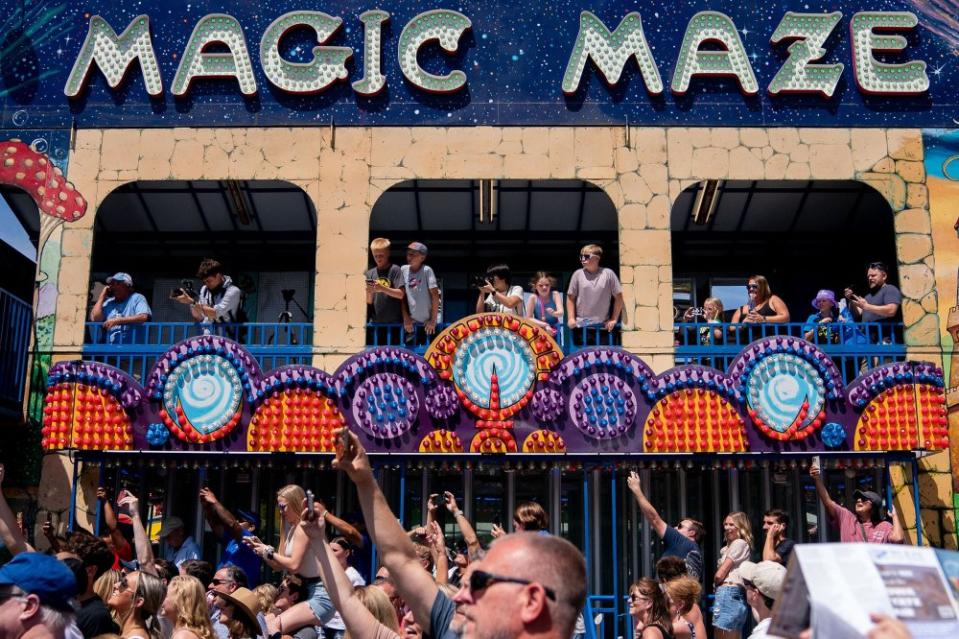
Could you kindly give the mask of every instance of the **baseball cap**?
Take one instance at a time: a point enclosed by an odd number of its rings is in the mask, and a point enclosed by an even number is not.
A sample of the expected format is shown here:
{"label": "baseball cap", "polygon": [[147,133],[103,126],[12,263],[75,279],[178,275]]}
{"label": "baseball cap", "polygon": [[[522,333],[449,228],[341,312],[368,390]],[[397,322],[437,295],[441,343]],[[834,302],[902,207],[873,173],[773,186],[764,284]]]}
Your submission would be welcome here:
{"label": "baseball cap", "polygon": [[871,491],[856,490],[854,493],[854,499],[865,499],[872,503],[874,511],[878,512],[878,510],[882,505],[882,499],[878,493]]}
{"label": "baseball cap", "polygon": [[426,245],[420,242],[413,242],[408,246],[408,250],[412,250],[420,253],[424,255],[428,255],[428,249]]}
{"label": "baseball cap", "polygon": [[63,563],[52,556],[35,552],[25,552],[17,555],[0,569],[0,586],[10,585],[15,586],[26,593],[36,595],[42,604],[58,610],[69,611],[74,610],[70,602],[77,594],[76,580],[71,570]]}
{"label": "baseball cap", "polygon": [[762,561],[758,563],[746,561],[739,566],[739,574],[742,579],[749,582],[763,595],[773,600],[777,600],[781,593],[786,574],[786,568],[776,561]]}
{"label": "baseball cap", "polygon": [[122,272],[118,272],[113,275],[107,278],[106,283],[108,284],[112,284],[116,282],[124,283],[129,286],[133,286],[133,282],[132,278],[129,274]]}
{"label": "baseball cap", "polygon": [[172,516],[165,519],[158,534],[158,537],[163,538],[169,535],[170,533],[179,528],[184,528],[184,523],[182,519],[176,516]]}
{"label": "baseball cap", "polygon": [[237,514],[239,517],[239,519],[247,521],[253,524],[255,528],[259,528],[260,524],[260,518],[254,513],[250,511],[239,509],[236,510]]}

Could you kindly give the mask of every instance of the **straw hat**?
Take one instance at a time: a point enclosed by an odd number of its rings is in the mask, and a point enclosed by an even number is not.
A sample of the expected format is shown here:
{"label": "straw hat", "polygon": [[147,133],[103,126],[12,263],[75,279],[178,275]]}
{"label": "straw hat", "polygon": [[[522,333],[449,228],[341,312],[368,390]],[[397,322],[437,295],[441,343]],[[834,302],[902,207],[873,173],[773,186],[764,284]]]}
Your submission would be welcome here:
{"label": "straw hat", "polygon": [[260,625],[257,616],[259,609],[259,603],[255,594],[250,590],[244,587],[239,587],[232,593],[216,592],[217,595],[233,605],[239,616],[245,616],[246,620],[251,628],[255,631],[256,635],[260,635]]}

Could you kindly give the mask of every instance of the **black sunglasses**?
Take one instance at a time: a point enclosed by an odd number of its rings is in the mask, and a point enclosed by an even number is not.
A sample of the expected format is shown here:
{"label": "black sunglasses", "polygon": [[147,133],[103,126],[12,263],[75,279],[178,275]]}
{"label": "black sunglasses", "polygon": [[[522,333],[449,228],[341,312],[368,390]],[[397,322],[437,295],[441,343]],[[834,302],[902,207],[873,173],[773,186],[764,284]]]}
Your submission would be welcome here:
{"label": "black sunglasses", "polygon": [[749,290],[758,290],[759,286],[758,284],[747,284],[746,287]]}
{"label": "black sunglasses", "polygon": [[[511,583],[526,585],[537,583],[533,580],[497,575],[483,571],[476,570],[471,573],[468,587],[471,592],[483,590],[487,588],[496,582]],[[541,585],[547,597],[555,602],[557,598],[555,591],[548,587]]]}

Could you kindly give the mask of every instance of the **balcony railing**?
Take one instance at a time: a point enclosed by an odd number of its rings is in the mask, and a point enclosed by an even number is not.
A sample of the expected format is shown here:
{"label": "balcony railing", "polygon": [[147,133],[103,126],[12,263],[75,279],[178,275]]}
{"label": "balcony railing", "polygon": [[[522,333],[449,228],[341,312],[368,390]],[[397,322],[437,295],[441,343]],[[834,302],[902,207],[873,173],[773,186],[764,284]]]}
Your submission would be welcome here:
{"label": "balcony railing", "polygon": [[[572,352],[588,346],[617,346],[621,344],[619,324],[613,331],[608,331],[600,325],[571,329],[563,325],[554,337],[564,352]],[[417,329],[415,336],[406,335],[402,324],[367,324],[367,347],[389,346],[404,347],[420,354],[424,353],[429,345],[429,341],[425,340],[421,329]],[[436,331],[437,334],[450,325],[448,324],[439,324]]]}
{"label": "balcony railing", "polygon": [[702,323],[679,323],[675,325],[676,344],[675,353],[677,364],[699,364],[713,367],[724,371],[748,343],[759,339],[786,336],[805,339],[830,355],[846,383],[852,381],[866,368],[906,359],[906,349],[903,339],[903,326],[899,323],[843,323],[839,322],[816,325],[804,323]]}
{"label": "balcony railing", "polygon": [[145,380],[157,357],[163,354],[174,344],[187,338],[207,334],[223,336],[241,343],[258,361],[265,370],[291,364],[310,364],[312,359],[313,327],[311,323],[254,323],[234,324],[228,323],[206,324],[179,322],[148,322],[137,326],[125,336],[123,343],[107,343],[107,332],[100,323],[87,323],[85,344],[83,350],[84,359],[100,362],[123,370],[138,380]]}
{"label": "balcony railing", "polygon": [[26,382],[26,371],[31,328],[32,312],[31,304],[0,288],[0,401],[13,405],[21,404]]}

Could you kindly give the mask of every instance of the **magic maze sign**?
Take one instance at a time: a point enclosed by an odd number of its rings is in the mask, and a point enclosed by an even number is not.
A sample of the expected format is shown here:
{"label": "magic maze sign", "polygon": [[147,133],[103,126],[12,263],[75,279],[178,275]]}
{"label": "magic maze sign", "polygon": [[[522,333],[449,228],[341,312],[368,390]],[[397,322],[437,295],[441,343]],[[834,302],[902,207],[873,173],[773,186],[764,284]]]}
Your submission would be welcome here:
{"label": "magic maze sign", "polygon": [[694,124],[740,126],[954,126],[959,116],[959,35],[954,21],[959,1],[923,2],[852,1],[820,6],[808,3],[629,2],[625,1],[525,3],[474,0],[443,5],[431,0],[401,0],[374,6],[350,0],[335,3],[234,1],[94,2],[40,0],[15,6],[0,26],[0,94],[4,128],[296,125],[505,125]]}

